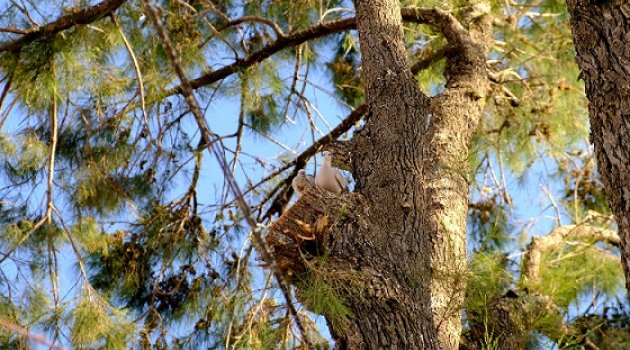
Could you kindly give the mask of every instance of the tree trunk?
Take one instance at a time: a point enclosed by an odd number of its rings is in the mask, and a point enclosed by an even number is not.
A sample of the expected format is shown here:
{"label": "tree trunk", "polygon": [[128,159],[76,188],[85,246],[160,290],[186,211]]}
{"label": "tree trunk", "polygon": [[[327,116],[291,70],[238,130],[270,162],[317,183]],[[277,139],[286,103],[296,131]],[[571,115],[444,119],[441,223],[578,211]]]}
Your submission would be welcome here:
{"label": "tree trunk", "polygon": [[571,18],[571,26],[577,55],[576,59],[581,71],[581,75],[585,82],[586,95],[589,102],[589,113],[591,129],[591,141],[594,145],[600,176],[604,185],[609,205],[616,218],[621,241],[622,263],[626,278],[626,287],[630,292],[630,4],[625,0],[568,0],[567,5]]}
{"label": "tree trunk", "polygon": [[[447,61],[447,84],[444,92],[432,99],[422,93],[412,73],[403,37],[401,10],[397,0],[356,0],[355,4],[362,59],[362,73],[368,108],[366,125],[345,148],[350,150],[350,165],[355,181],[355,192],[347,195],[335,195],[316,188],[307,191],[271,228],[267,240],[280,267],[293,278],[298,297],[307,308],[326,316],[338,349],[457,349],[460,337],[466,261],[466,220],[468,195],[467,162],[470,141],[478,123],[486,90],[485,61],[486,57],[485,34],[477,28],[487,28],[487,23],[480,20],[468,31],[451,15],[443,11],[416,9],[416,16],[438,27],[455,49]],[[318,307],[309,292],[318,277],[324,277],[351,313],[342,317],[329,309]]]}

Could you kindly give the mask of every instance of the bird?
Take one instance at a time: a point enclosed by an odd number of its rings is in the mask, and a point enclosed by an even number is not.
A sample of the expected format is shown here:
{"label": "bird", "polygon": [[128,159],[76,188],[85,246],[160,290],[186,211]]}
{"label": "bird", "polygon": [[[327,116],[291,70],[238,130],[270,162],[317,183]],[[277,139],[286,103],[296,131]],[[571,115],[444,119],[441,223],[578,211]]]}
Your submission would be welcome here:
{"label": "bird", "polygon": [[326,190],[337,194],[348,191],[348,183],[339,170],[331,166],[332,158],[332,154],[328,151],[323,151],[323,162],[319,170],[316,175],[315,180],[315,185]]}
{"label": "bird", "polygon": [[315,186],[315,181],[313,176],[307,175],[304,169],[300,169],[297,174],[292,181],[292,186],[296,193],[301,197],[302,192],[309,188]]}

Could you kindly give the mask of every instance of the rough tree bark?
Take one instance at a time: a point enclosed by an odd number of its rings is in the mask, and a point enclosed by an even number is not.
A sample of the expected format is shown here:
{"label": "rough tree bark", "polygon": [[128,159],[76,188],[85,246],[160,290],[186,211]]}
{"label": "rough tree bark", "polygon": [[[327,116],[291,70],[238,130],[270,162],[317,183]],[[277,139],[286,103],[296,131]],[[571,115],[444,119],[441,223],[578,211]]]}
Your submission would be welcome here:
{"label": "rough tree bark", "polygon": [[362,57],[362,72],[368,106],[366,126],[342,149],[350,151],[348,157],[355,182],[354,193],[339,196],[314,188],[307,191],[270,229],[267,240],[278,263],[296,287],[298,297],[309,308],[309,302],[301,295],[315,277],[323,275],[352,313],[344,318],[324,312],[338,349],[457,349],[460,337],[461,323],[460,316],[466,264],[466,219],[468,195],[467,162],[470,141],[478,123],[486,90],[486,43],[489,25],[483,16],[476,18],[467,30],[449,13],[431,9],[402,9],[403,13],[415,15],[420,22],[429,23],[441,30],[454,49],[448,51],[446,74],[448,80],[444,92],[431,98],[421,92],[412,73],[403,37],[401,10],[397,0],[356,0],[355,7]]}
{"label": "rough tree bark", "polygon": [[581,71],[581,75],[585,82],[586,95],[589,102],[589,114],[591,129],[591,141],[594,145],[600,176],[604,185],[609,205],[617,221],[622,250],[622,264],[625,272],[627,289],[630,293],[630,44],[630,4],[625,0],[567,0],[567,7],[571,17],[571,26],[577,55],[576,59]]}

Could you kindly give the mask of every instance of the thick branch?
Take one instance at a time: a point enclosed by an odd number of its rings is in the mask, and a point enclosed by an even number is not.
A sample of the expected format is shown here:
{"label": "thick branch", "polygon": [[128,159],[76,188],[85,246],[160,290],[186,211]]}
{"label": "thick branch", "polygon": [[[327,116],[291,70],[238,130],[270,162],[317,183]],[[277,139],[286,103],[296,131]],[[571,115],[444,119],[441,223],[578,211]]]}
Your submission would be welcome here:
{"label": "thick branch", "polygon": [[[190,81],[191,88],[196,89],[208,85],[225,78],[236,72],[247,68],[257,63],[261,62],[272,55],[284,49],[296,46],[308,41],[336,33],[355,28],[355,18],[350,18],[316,24],[312,27],[282,36],[272,43],[244,58],[237,59],[234,63],[223,67],[215,71],[208,72],[200,77]],[[166,92],[167,95],[177,94],[182,92],[182,87],[178,86]]]}
{"label": "thick branch", "polygon": [[566,225],[558,227],[553,230],[547,235],[539,237],[533,237],[531,242],[528,247],[524,258],[523,267],[523,275],[529,283],[540,283],[540,277],[539,272],[542,255],[547,251],[573,240],[591,243],[604,242],[616,246],[620,246],[620,238],[614,231],[589,224],[582,224],[580,225]]}
{"label": "thick branch", "polygon": [[[237,60],[233,63],[210,72],[190,81],[190,85],[194,89],[206,86],[225,78],[236,72],[247,68],[268,58],[272,55],[285,49],[297,46],[308,41],[324,37],[333,34],[356,28],[356,18],[349,18],[319,23],[302,30],[282,35],[275,41],[246,57]],[[410,8],[405,8],[401,12],[404,21],[422,24],[433,24],[442,30],[449,41],[457,46],[461,34],[459,29],[463,29],[451,15],[443,11],[430,9]],[[182,86],[178,86],[167,91],[166,96],[182,93]]]}
{"label": "thick branch", "polygon": [[18,51],[24,45],[39,39],[47,37],[68,29],[78,24],[88,24],[105,16],[119,8],[126,0],[106,0],[98,4],[63,16],[55,21],[41,27],[35,27],[25,31],[24,35],[17,39],[4,44],[0,46],[0,52],[13,51]]}

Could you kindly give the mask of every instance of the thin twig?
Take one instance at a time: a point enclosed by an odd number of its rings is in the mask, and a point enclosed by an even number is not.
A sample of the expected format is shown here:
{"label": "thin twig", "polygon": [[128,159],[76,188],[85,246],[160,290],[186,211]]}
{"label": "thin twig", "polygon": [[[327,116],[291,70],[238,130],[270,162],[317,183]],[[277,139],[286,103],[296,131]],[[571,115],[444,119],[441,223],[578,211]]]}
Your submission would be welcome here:
{"label": "thin twig", "polygon": [[556,219],[558,226],[562,226],[561,214],[560,210],[556,202],[553,197],[553,196],[547,188],[542,185],[540,185],[541,190],[546,194],[550,201],[552,206],[554,209],[556,213]]}
{"label": "thin twig", "polygon": [[286,36],[278,24],[273,21],[263,17],[255,16],[244,16],[237,19],[232,20],[218,30],[221,31],[229,27],[237,25],[242,23],[255,22],[261,23],[266,25],[273,29],[276,34],[278,38],[284,37]]}
{"label": "thin twig", "polygon": [[296,49],[296,62],[294,68],[293,76],[292,81],[287,99],[283,114],[286,120],[290,121],[291,123],[295,124],[294,120],[290,119],[288,116],[288,111],[292,96],[296,91],[296,85],[299,78],[299,72],[301,64],[302,54],[302,45],[298,45]]}
{"label": "thin twig", "polygon": [[[50,226],[52,223],[53,194],[54,169],[56,148],[58,136],[57,135],[58,130],[57,99],[57,93],[56,82],[53,86],[50,115],[51,117],[51,142],[49,159],[48,170],[47,193],[47,203],[45,216],[48,223]],[[54,68],[53,69],[53,76],[55,75]]]}
{"label": "thin twig", "polygon": [[141,71],[136,57],[134,53],[133,49],[121,27],[117,19],[116,15],[112,12],[111,17],[112,21],[116,27],[133,62],[135,71],[137,77],[138,83],[139,93],[141,101],[141,109],[146,129],[152,140],[153,136],[151,132],[147,115],[146,110],[145,95],[143,83],[143,79]]}
{"label": "thin twig", "polygon": [[2,105],[6,97],[11,86],[12,81],[12,77],[13,77],[12,73],[9,73],[7,82],[5,84],[1,93],[0,94],[0,112],[2,109]]}
{"label": "thin twig", "polygon": [[[59,301],[58,272],[58,267],[57,256],[54,244],[52,235],[47,235],[48,253],[49,265],[48,263],[50,281],[51,283],[53,296],[54,308],[57,311],[59,307]],[[55,318],[54,336],[52,342],[55,343],[59,336],[60,331],[59,322],[59,318]]]}
{"label": "thin twig", "polygon": [[52,209],[58,217],[62,227],[67,236],[77,260],[81,274],[83,278],[83,283],[86,288],[88,292],[88,296],[91,300],[93,292],[93,288],[90,283],[85,267],[85,264],[81,255],[79,249],[71,235],[69,230],[65,224],[63,218],[61,214],[55,206]]}
{"label": "thin twig", "polygon": [[4,328],[26,337],[51,349],[57,350],[61,350],[65,349],[62,346],[56,345],[47,340],[43,336],[30,333],[27,329],[11,322],[4,318],[0,317],[0,327]]}

